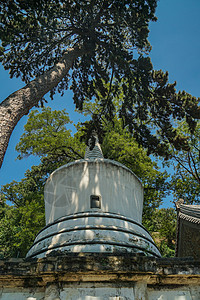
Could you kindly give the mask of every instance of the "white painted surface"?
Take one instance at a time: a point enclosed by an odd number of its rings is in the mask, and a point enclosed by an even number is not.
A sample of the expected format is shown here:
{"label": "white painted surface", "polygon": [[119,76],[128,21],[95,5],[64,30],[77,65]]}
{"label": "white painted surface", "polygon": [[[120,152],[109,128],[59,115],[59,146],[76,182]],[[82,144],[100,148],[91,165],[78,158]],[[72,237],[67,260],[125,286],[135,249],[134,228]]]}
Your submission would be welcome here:
{"label": "white painted surface", "polygon": [[161,289],[156,291],[150,290],[148,292],[148,300],[200,300],[200,285],[198,286],[187,286],[180,288],[170,290],[170,289]]}
{"label": "white painted surface", "polygon": [[61,300],[111,300],[135,300],[133,292],[133,288],[122,288],[124,287],[118,288],[108,288],[110,287],[100,288],[95,287],[93,288],[87,288],[89,289],[83,288],[67,288],[63,290],[60,294],[60,296]]}
{"label": "white painted surface", "polygon": [[48,286],[47,287],[45,291],[45,295],[44,300],[63,300],[60,297],[60,292],[57,285],[56,284],[52,284]]}
{"label": "white painted surface", "polygon": [[92,211],[90,207],[90,195],[101,195],[101,211],[106,212],[114,212],[129,217],[138,222],[141,222],[143,205],[143,189],[140,181],[129,169],[118,163],[110,160],[102,159],[96,159],[92,160],[81,160],[66,165],[53,172],[47,181],[44,194],[45,200],[46,225],[63,216],[79,212]]}
{"label": "white painted surface", "polygon": [[133,288],[122,288],[124,287],[119,288],[111,287],[99,288],[95,287],[91,288],[92,287],[76,288],[63,288],[61,291],[54,286],[49,286],[44,293],[36,294],[33,297],[31,291],[32,290],[24,292],[18,291],[17,290],[13,291],[9,290],[8,292],[5,292],[1,295],[0,293],[0,300],[134,300]]}
{"label": "white painted surface", "polygon": [[138,282],[135,284],[134,291],[134,295],[136,300],[146,300],[147,298],[147,286],[146,282],[140,282],[142,281]]}
{"label": "white painted surface", "polygon": [[100,287],[96,286],[95,281],[91,286],[91,283],[85,284],[87,283],[80,283],[77,287],[77,285],[69,287],[64,286],[60,290],[56,285],[51,285],[47,287],[46,291],[42,291],[33,292],[33,289],[26,289],[8,288],[0,289],[0,300],[148,300],[200,300],[200,285],[196,286],[186,286],[174,289],[165,289],[160,286],[159,290],[148,289],[145,282],[140,281],[132,286],[128,287],[116,287],[114,283]]}
{"label": "white painted surface", "polygon": [[44,294],[43,292],[39,292],[33,293],[30,288],[30,290],[24,289],[24,292],[22,289],[18,289],[12,288],[14,289],[8,289],[4,288],[1,292],[0,290],[0,300],[43,300],[44,298]]}

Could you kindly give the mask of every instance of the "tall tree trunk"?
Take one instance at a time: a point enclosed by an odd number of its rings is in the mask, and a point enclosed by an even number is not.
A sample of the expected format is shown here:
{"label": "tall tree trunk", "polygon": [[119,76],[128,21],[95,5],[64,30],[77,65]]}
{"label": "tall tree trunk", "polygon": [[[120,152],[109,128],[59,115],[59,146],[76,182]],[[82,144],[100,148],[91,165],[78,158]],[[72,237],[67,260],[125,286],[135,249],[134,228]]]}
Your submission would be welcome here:
{"label": "tall tree trunk", "polygon": [[7,150],[8,145],[11,134],[18,122],[24,115],[28,114],[29,110],[38,104],[39,100],[48,92],[59,83],[62,79],[69,71],[75,59],[79,57],[89,51],[84,48],[77,48],[79,47],[70,49],[65,53],[60,61],[51,69],[42,75],[33,80],[24,87],[7,97],[0,105],[0,168],[1,168],[6,150]]}

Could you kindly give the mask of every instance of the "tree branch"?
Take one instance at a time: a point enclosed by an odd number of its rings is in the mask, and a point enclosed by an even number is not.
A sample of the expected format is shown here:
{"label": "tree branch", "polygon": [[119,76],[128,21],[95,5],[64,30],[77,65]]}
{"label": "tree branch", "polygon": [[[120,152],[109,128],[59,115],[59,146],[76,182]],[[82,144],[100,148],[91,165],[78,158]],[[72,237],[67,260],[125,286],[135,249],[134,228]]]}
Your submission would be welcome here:
{"label": "tree branch", "polygon": [[[194,174],[194,173],[190,167],[190,165],[188,169],[184,164],[183,164],[179,158],[174,155],[171,156],[184,168],[182,169],[184,169],[190,174],[194,177],[195,177]],[[188,163],[189,165],[189,162]]]}
{"label": "tree branch", "polygon": [[85,54],[90,51],[85,47],[81,47],[77,46],[66,51],[60,61],[51,69],[47,71],[43,74],[37,77],[21,89],[15,92],[6,98],[0,105],[0,167],[2,166],[3,160],[9,141],[11,134],[18,122],[24,115],[28,114],[30,109],[37,105],[41,98],[48,92],[58,85],[59,82],[67,75],[75,60],[79,57]]}
{"label": "tree branch", "polygon": [[188,155],[191,159],[192,161],[193,167],[196,177],[197,180],[200,184],[200,178],[198,174],[197,167],[196,169],[196,164],[192,155],[190,151],[188,154]]}

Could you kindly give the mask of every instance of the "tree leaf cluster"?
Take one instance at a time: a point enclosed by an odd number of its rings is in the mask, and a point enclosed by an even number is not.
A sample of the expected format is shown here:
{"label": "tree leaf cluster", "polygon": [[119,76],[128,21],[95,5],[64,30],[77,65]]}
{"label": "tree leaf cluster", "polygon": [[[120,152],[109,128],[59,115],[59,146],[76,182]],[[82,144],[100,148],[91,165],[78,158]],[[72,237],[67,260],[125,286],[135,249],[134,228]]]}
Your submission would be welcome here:
{"label": "tree leaf cluster", "polygon": [[171,143],[177,150],[187,150],[189,146],[186,138],[178,132],[174,125],[174,120],[185,120],[191,132],[195,130],[196,122],[200,117],[199,100],[184,92],[176,93],[175,84],[168,83],[168,74],[161,71],[154,71],[149,57],[150,45],[148,41],[149,21],[156,21],[155,12],[158,0],[122,0],[85,1],[81,0],[72,1],[68,0],[44,0],[31,1],[8,0],[0,3],[0,38],[2,42],[1,49],[1,60],[4,68],[9,70],[11,77],[20,76],[26,83],[53,68],[63,57],[65,53],[78,47],[84,50],[81,55],[75,58],[72,65],[71,72],[66,74],[53,88],[49,88],[51,97],[57,91],[63,94],[68,88],[69,78],[75,104],[79,110],[83,110],[83,105],[86,100],[92,101],[96,98],[101,104],[102,109],[101,113],[93,118],[93,126],[98,128],[102,115],[109,120],[113,118],[116,112],[114,102],[114,98],[123,90],[119,115],[123,122],[124,127],[128,127],[138,143],[148,150],[148,154],[155,154],[166,158],[170,158],[169,148]]}
{"label": "tree leaf cluster", "polygon": [[161,208],[153,211],[151,215],[151,219],[146,219],[144,225],[148,228],[152,235],[162,255],[162,256],[167,257],[174,256],[175,252],[176,234],[176,228],[177,218],[175,210],[172,208]]}
{"label": "tree leaf cluster", "polygon": [[37,176],[34,178],[34,172],[27,171],[24,178],[19,182],[14,181],[2,187],[1,192],[1,197],[3,200],[0,204],[0,213],[1,217],[0,222],[0,258],[17,257],[25,257],[26,254],[34,240],[37,233],[45,225],[44,212],[44,198],[43,193],[44,177],[40,177],[38,168],[34,167],[34,171],[37,168]]}
{"label": "tree leaf cluster", "polygon": [[193,132],[190,131],[188,124],[184,121],[180,122],[177,122],[177,130],[179,130],[180,134],[186,138],[189,146],[187,150],[177,151],[171,144],[171,153],[174,171],[170,185],[173,192],[174,198],[176,201],[181,198],[185,200],[185,204],[200,204],[200,125],[199,120]]}
{"label": "tree leaf cluster", "polygon": [[[144,1],[139,0],[133,1],[83,1],[79,0],[75,1],[68,0],[62,1],[57,0],[37,1],[26,1],[11,0],[1,2],[0,7],[0,39],[5,50],[2,58],[2,62],[5,68],[10,70],[11,76],[22,76],[22,79],[26,82],[35,76],[37,76],[52,67],[68,48],[73,48],[77,45],[84,46],[89,50],[90,54],[85,56],[75,63],[74,68],[77,77],[80,72],[79,80],[83,80],[88,83],[84,75],[93,76],[96,72],[96,81],[102,86],[102,79],[108,79],[109,75],[108,71],[113,63],[118,69],[118,59],[128,66],[128,61],[132,59],[132,53],[134,47],[143,50],[150,46],[147,40],[148,34],[148,24],[150,20],[156,20],[154,15],[157,2],[152,0]],[[123,68],[119,67],[119,69],[124,73]]]}
{"label": "tree leaf cluster", "polygon": [[57,154],[59,150],[61,155],[65,155],[65,149],[69,146],[71,138],[71,130],[67,129],[66,130],[66,126],[72,123],[69,118],[68,114],[63,111],[53,111],[48,107],[39,114],[38,110],[33,111],[30,113],[29,120],[24,127],[25,132],[21,137],[20,141],[16,147],[16,150],[21,152],[18,158],[20,159],[27,156],[31,155],[44,156],[49,153],[53,154],[56,148]]}

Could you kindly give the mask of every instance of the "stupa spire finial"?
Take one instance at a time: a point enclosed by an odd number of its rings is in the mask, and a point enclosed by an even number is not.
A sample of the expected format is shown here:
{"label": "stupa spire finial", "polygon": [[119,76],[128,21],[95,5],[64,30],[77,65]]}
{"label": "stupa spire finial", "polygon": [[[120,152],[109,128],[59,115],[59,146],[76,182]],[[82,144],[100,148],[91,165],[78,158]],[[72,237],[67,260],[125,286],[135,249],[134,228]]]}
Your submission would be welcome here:
{"label": "stupa spire finial", "polygon": [[88,145],[86,149],[85,155],[85,159],[91,159],[100,158],[104,158],[103,155],[100,144],[99,143],[98,137],[96,131],[92,131],[91,135],[88,141]]}

